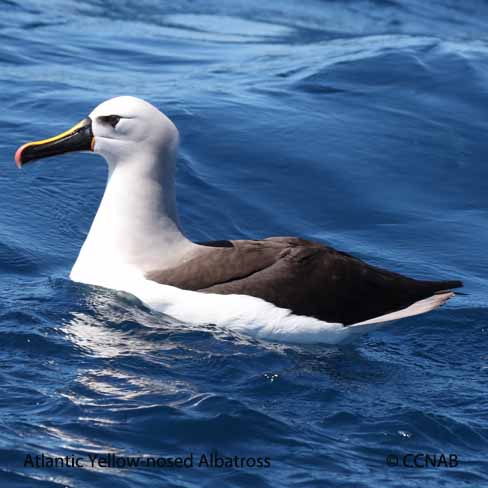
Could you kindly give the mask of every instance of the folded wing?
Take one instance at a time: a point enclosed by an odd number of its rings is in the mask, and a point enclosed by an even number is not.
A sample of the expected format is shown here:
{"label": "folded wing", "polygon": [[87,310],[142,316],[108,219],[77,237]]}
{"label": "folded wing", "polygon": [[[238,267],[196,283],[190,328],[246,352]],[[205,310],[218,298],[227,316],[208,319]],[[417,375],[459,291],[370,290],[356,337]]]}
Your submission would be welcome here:
{"label": "folded wing", "polygon": [[337,322],[349,325],[386,315],[406,308],[437,293],[462,286],[461,281],[423,281],[410,278],[366,263],[348,254],[319,243],[292,237],[275,237],[257,241],[249,240],[217,241],[203,245],[198,253],[187,262],[174,268],[150,271],[146,276],[150,280],[184,289],[216,294],[242,294],[261,298],[279,307],[290,309],[294,314],[310,316],[329,322]]}

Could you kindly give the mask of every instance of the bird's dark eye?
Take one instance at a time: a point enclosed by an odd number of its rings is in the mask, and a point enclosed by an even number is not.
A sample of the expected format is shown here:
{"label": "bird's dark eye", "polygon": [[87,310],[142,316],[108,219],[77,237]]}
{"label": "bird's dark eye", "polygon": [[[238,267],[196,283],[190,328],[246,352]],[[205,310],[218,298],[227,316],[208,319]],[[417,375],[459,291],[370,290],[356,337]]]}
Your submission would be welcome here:
{"label": "bird's dark eye", "polygon": [[115,128],[119,121],[120,121],[121,117],[116,115],[110,115],[108,116],[100,116],[99,119],[102,123],[110,125],[114,128]]}

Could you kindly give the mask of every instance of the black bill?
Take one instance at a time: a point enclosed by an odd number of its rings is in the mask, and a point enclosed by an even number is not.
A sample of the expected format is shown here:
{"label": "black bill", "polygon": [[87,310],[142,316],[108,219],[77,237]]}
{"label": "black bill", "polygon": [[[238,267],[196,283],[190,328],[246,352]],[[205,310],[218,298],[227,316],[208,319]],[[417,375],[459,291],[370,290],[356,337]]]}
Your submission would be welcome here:
{"label": "black bill", "polygon": [[24,144],[16,151],[15,158],[16,163],[19,168],[26,163],[38,159],[63,154],[68,152],[93,150],[93,143],[94,141],[92,129],[92,122],[90,118],[85,118],[70,129],[60,134],[50,138]]}

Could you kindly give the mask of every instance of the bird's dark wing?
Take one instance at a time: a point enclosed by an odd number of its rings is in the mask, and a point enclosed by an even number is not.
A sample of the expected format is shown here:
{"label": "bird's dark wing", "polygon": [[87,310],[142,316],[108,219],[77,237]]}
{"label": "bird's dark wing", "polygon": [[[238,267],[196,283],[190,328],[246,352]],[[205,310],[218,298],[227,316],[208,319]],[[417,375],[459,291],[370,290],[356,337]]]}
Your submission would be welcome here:
{"label": "bird's dark wing", "polygon": [[146,273],[146,277],[151,280],[189,290],[221,294],[242,294],[261,298],[280,307],[290,309],[294,314],[310,316],[329,322],[337,322],[348,325],[384,315],[407,307],[418,301],[431,296],[437,292],[462,286],[460,281],[419,281],[370,265],[350,255],[319,243],[292,237],[275,237],[257,241],[247,240],[219,241],[205,245],[195,257],[178,267]]}

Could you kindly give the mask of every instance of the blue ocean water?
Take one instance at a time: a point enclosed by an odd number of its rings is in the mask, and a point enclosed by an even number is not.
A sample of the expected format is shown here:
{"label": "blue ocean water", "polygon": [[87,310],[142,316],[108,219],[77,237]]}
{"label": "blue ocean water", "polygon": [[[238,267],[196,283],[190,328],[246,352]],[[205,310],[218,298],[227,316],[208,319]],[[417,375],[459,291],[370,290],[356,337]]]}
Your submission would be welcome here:
{"label": "blue ocean water", "polygon": [[[0,0],[0,200],[0,487],[373,487],[488,486],[488,326],[487,295],[488,198],[487,193],[488,73],[487,2],[436,0],[280,1],[136,1]],[[179,207],[185,231],[195,240],[297,235],[326,242],[379,265],[420,278],[456,278],[465,281],[464,293],[437,312],[405,320],[343,346],[284,346],[251,339],[209,326],[198,330],[146,309],[107,290],[74,284],[67,278],[103,193],[106,171],[104,161],[88,154],[71,154],[16,170],[12,157],[18,145],[28,140],[46,137],[69,128],[105,98],[125,94],[146,98],[167,113],[179,126],[182,142],[177,175]],[[195,457],[194,468],[91,467],[87,456],[106,453],[120,456]],[[201,454],[270,458],[270,467],[197,467]],[[457,455],[457,465],[419,468],[402,466],[405,454]],[[84,467],[30,467],[25,459],[39,455],[81,457]],[[399,456],[400,466],[387,466],[387,455]]]}

